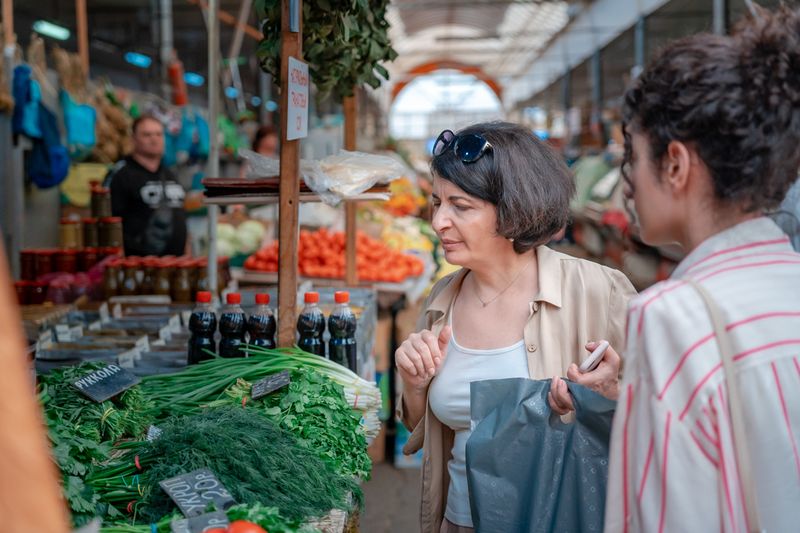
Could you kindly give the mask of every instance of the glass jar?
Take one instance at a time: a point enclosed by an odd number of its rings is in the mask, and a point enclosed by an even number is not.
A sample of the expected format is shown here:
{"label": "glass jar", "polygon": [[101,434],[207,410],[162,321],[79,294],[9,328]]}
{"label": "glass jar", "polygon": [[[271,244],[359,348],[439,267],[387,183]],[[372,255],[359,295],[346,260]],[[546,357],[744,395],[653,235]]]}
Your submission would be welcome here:
{"label": "glass jar", "polygon": [[99,239],[99,243],[101,247],[123,247],[123,240],[122,217],[106,217],[99,220],[99,229],[98,233]]}
{"label": "glass jar", "polygon": [[36,250],[22,250],[20,253],[20,274],[21,280],[32,281],[36,279]]}
{"label": "glass jar", "polygon": [[92,217],[97,218],[112,217],[111,202],[111,196],[110,189],[98,186],[91,189],[91,209]]}
{"label": "glass jar", "polygon": [[139,265],[139,260],[129,258],[124,260],[122,266],[124,270],[124,274],[119,293],[124,296],[129,296],[138,294],[137,272]]}
{"label": "glass jar", "polygon": [[194,263],[190,260],[178,260],[175,265],[174,273],[172,281],[171,294],[173,302],[182,303],[192,303],[192,296],[191,269]]}
{"label": "glass jar", "polygon": [[55,256],[55,272],[77,273],[78,269],[78,251],[73,249],[66,249],[58,252]]}
{"label": "glass jar", "polygon": [[85,248],[79,252],[78,259],[78,263],[79,271],[83,272],[87,272],[98,263],[99,259],[98,248]]}
{"label": "glass jar", "polygon": [[121,257],[123,252],[122,247],[99,247],[98,250],[98,259],[101,261],[107,257]]}
{"label": "glass jar", "polygon": [[83,247],[83,235],[80,220],[69,218],[62,218],[59,227],[59,244],[62,249],[78,249]]}
{"label": "glass jar", "polygon": [[33,305],[38,305],[43,304],[46,300],[48,289],[48,284],[44,282],[35,281],[30,284],[28,292],[28,304]]}
{"label": "glass jar", "polygon": [[90,217],[82,219],[83,229],[83,246],[87,248],[96,248],[99,246],[98,223],[98,219]]}
{"label": "glass jar", "polygon": [[36,250],[35,263],[36,277],[38,277],[52,273],[54,270],[54,257],[58,250],[46,249]]}
{"label": "glass jar", "polygon": [[149,256],[142,259],[142,265],[143,275],[142,280],[139,286],[139,294],[154,294],[154,286],[156,273],[158,262]]}
{"label": "glass jar", "polygon": [[122,259],[113,259],[107,263],[104,271],[103,282],[103,297],[107,300],[114,296],[118,295],[120,287],[118,279],[121,267]]}
{"label": "glass jar", "polygon": [[17,300],[19,305],[27,305],[29,301],[30,285],[31,287],[32,282],[27,280],[22,280],[20,281],[16,281],[14,284]]}
{"label": "glass jar", "polygon": [[157,261],[157,265],[155,272],[153,284],[153,294],[160,295],[166,295],[171,296],[171,288],[172,260],[166,259],[162,259]]}
{"label": "glass jar", "polygon": [[210,292],[207,271],[207,259],[201,258],[193,259],[195,275],[193,287],[193,291],[195,295],[199,292]]}

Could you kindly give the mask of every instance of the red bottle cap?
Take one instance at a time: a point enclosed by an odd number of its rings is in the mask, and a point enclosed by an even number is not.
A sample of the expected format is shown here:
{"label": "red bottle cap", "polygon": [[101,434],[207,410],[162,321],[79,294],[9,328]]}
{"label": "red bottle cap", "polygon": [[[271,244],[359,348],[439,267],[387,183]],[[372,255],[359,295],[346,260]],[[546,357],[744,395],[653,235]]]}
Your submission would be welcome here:
{"label": "red bottle cap", "polygon": [[347,291],[336,291],[334,295],[335,303],[340,304],[349,302],[349,292]]}
{"label": "red bottle cap", "polygon": [[319,301],[319,292],[315,292],[311,291],[313,292],[306,292],[304,298],[305,303],[318,303]]}
{"label": "red bottle cap", "polygon": [[198,291],[196,297],[197,304],[198,303],[210,303],[211,301],[211,293],[208,291]]}
{"label": "red bottle cap", "polygon": [[229,293],[226,298],[227,303],[230,304],[240,304],[241,302],[241,295],[238,293]]}
{"label": "red bottle cap", "polygon": [[269,304],[270,300],[270,297],[268,293],[257,293],[255,296],[255,300],[256,304],[261,305],[265,305]]}

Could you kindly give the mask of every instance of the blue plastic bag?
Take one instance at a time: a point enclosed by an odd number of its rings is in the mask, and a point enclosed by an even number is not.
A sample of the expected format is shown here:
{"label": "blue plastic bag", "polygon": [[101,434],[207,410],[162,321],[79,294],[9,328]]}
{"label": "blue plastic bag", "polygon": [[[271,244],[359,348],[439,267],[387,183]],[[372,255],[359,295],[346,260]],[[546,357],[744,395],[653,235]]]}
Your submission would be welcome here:
{"label": "blue plastic bag", "polygon": [[42,138],[35,140],[27,159],[28,174],[33,183],[40,188],[49,188],[60,184],[66,178],[69,171],[70,161],[69,155],[66,149],[61,143],[60,134],[56,116],[39,101],[38,106],[39,123],[42,133]]}
{"label": "blue plastic bag", "polygon": [[96,143],[95,131],[96,121],[96,112],[94,108],[86,104],[76,104],[65,90],[60,90],[60,99],[64,115],[64,121],[67,139],[67,146],[71,157],[81,160],[89,155]]}
{"label": "blue plastic bag", "polygon": [[24,135],[32,139],[42,139],[39,115],[39,106],[41,99],[41,90],[39,84],[31,78],[31,69],[28,65],[22,64],[14,68],[12,86],[12,93],[15,104],[12,119],[12,132],[16,135]]}

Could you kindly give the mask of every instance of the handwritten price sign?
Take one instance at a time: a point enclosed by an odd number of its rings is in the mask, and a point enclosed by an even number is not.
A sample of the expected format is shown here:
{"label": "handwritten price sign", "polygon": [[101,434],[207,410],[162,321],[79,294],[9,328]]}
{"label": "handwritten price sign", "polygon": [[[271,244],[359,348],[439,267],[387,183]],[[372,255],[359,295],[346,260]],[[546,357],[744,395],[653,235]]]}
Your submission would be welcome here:
{"label": "handwritten price sign", "polygon": [[288,73],[289,79],[288,92],[287,133],[286,140],[293,140],[307,137],[308,131],[308,122],[309,74],[308,65],[290,56],[288,64]]}

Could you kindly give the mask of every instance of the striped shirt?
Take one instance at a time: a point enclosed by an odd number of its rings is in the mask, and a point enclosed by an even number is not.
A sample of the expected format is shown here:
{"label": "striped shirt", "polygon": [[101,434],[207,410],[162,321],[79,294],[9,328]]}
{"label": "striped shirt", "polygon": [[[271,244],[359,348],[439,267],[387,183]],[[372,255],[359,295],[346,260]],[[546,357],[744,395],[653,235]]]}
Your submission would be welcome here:
{"label": "striped shirt", "polygon": [[768,218],[756,218],[712,236],[686,257],[669,280],[655,285],[633,300],[628,313],[626,365],[612,436],[605,530],[609,532],[748,532],[727,407],[727,389],[711,321],[700,295],[685,280],[690,277],[708,290],[724,314],[734,350],[761,522],[768,532],[800,531],[800,255],[793,250],[786,235]]}

